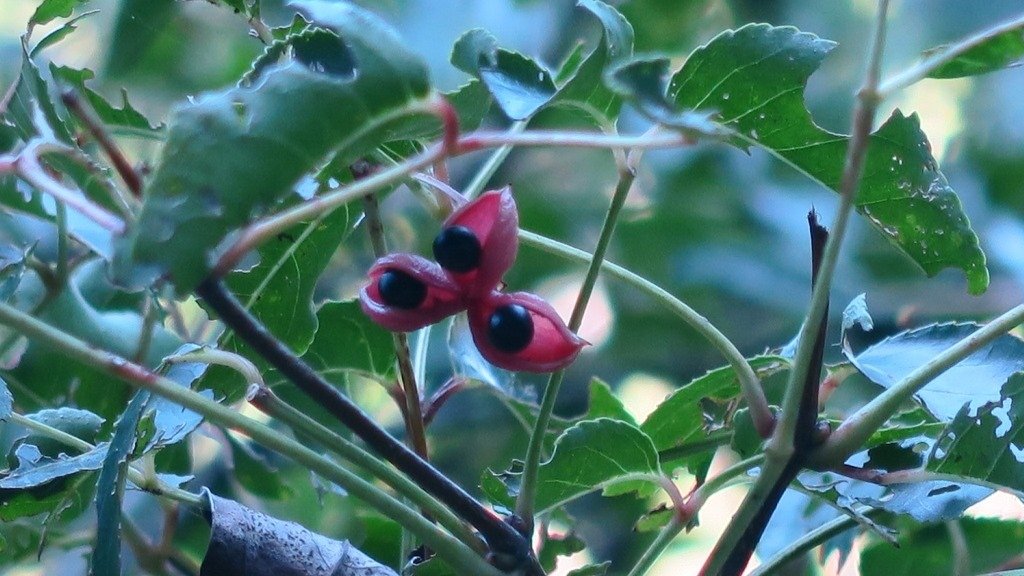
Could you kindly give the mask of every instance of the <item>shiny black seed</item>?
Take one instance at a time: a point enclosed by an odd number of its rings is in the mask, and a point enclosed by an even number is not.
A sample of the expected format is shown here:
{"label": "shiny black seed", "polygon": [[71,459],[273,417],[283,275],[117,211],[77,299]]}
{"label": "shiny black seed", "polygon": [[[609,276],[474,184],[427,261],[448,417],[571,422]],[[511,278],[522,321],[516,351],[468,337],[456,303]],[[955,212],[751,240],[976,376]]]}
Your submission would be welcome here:
{"label": "shiny black seed", "polygon": [[533,321],[527,309],[517,304],[509,304],[498,308],[492,314],[489,320],[488,337],[492,345],[503,352],[512,353],[518,352],[527,347],[532,340],[534,332]]}
{"label": "shiny black seed", "polygon": [[397,308],[411,310],[421,305],[426,298],[427,288],[422,282],[404,272],[392,269],[386,271],[379,277],[377,287],[382,299],[385,304]]}
{"label": "shiny black seed", "polygon": [[480,263],[482,251],[480,241],[472,230],[463,226],[453,226],[443,229],[433,242],[433,252],[436,260],[444,269],[460,273],[468,272],[478,267]]}

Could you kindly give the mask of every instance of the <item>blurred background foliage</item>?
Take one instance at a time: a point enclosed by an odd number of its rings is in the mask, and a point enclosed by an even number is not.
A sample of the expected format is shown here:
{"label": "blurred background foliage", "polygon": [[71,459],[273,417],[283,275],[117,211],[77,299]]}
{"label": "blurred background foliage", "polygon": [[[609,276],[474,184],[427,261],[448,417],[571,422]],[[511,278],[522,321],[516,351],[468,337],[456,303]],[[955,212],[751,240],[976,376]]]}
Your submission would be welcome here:
{"label": "blurred background foliage", "polygon": [[[674,293],[714,322],[749,356],[786,343],[795,335],[809,296],[809,253],[805,215],[812,207],[830,222],[836,196],[756,149],[749,155],[721,144],[703,144],[684,150],[647,153],[609,256]],[[1024,285],[1024,74],[1013,69],[974,78],[921,82],[884,105],[876,117],[883,122],[894,107],[917,113],[948,180],[957,192],[989,258],[992,283],[986,295],[969,297],[962,273],[951,269],[931,280],[859,218],[855,218],[834,285],[833,313],[863,291],[877,326],[873,339],[906,327],[949,319],[986,319],[1021,301]],[[126,87],[134,105],[156,123],[165,121],[173,104],[200,92],[232,86],[263,46],[249,34],[246,22],[226,8],[195,0],[90,0],[78,12],[97,11],[79,22],[77,32],[42,55],[58,64],[97,71],[92,87],[115,101]],[[847,133],[853,96],[862,74],[864,52],[876,2],[869,0],[811,3],[795,0],[632,0],[614,3],[635,26],[637,52],[664,52],[680,63],[687,53],[724,29],[758,21],[790,25],[840,43],[809,83],[806,99],[818,125]],[[723,363],[713,348],[655,304],[612,282],[604,282],[582,332],[594,344],[569,371],[558,411],[567,416],[584,411],[589,377],[597,375],[621,393],[626,406],[641,417],[670,390]],[[382,14],[429,64],[434,84],[443,91],[456,88],[468,77],[447,63],[453,42],[467,29],[481,27],[495,35],[500,45],[533,56],[553,70],[579,41],[594,42],[599,30],[570,0],[385,0],[362,3]],[[494,188],[509,182],[515,188],[524,227],[585,249],[593,246],[616,179],[609,152],[543,148],[515,151],[491,181]],[[251,505],[259,497],[272,515],[298,520],[326,534],[366,542],[366,551],[385,557],[395,552],[372,548],[396,528],[335,493],[316,491],[306,471],[279,461],[280,483],[256,473],[247,483],[226,472],[226,462],[245,467],[248,458],[264,458],[258,447],[220,442],[196,438],[192,462],[201,482]],[[474,389],[448,403],[430,429],[433,459],[462,485],[475,487],[486,467],[500,468],[523,453],[527,434],[490,393]],[[912,64],[924,49],[951,41],[1016,14],[1020,1],[900,0],[891,11],[884,71],[893,72]],[[649,506],[631,496],[613,499],[588,498],[571,507],[592,558],[625,562],[642,550],[646,536],[632,533],[633,520]],[[524,246],[507,282],[511,288],[539,291],[567,312],[584,269]],[[436,225],[408,194],[397,193],[382,203],[392,247],[426,253]],[[323,299],[351,298],[372,257],[359,233],[342,245],[318,290]],[[666,575],[693,571],[729,514],[713,502],[701,516],[702,528],[682,538],[660,564]],[[0,13],[0,86],[7,87],[17,72],[23,28],[36,6],[35,0],[4,0]],[[206,543],[202,519],[186,517],[175,543],[198,559]],[[399,431],[397,412],[377,390],[352,390],[356,398]],[[160,515],[152,498],[128,500],[141,533],[157,532]],[[142,164],[154,162],[159,143],[140,135],[122,134],[130,155]],[[531,126],[594,128],[568,112],[549,109],[538,116]],[[467,182],[486,154],[460,157],[451,167],[454,187]],[[79,554],[51,558],[42,573],[77,573],[85,563]],[[285,25],[291,12],[277,0],[263,0],[263,17],[270,25]],[[450,373],[436,333],[437,365],[427,389],[435,389]],[[620,119],[620,132],[636,133],[647,123],[628,108]],[[517,385],[525,396],[544,380],[524,376]],[[485,124],[498,128],[509,122],[493,109]],[[61,23],[56,21],[33,33],[36,39]],[[829,346],[826,359],[838,360],[839,348]]]}

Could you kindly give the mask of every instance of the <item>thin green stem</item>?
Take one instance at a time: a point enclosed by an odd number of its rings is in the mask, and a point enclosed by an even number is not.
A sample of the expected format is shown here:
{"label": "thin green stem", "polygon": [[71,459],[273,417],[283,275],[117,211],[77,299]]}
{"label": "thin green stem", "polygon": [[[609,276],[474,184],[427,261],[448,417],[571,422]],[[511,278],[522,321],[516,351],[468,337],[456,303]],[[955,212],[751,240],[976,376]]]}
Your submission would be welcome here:
{"label": "thin green stem", "polygon": [[199,363],[223,366],[238,372],[245,380],[247,384],[264,385],[264,378],[257,366],[249,359],[241,355],[224,350],[203,347],[199,349],[165,358],[164,362],[171,364],[190,363]]}
{"label": "thin green stem", "polygon": [[[720,352],[735,371],[742,392],[753,413],[770,415],[767,402],[764,396],[759,379],[748,361],[730,340],[713,324],[689,306],[662,288],[639,275],[609,261],[602,261],[602,270],[660,303],[695,330]],[[553,254],[582,263],[589,263],[594,256],[586,252],[529,231],[520,230],[519,237],[523,243]]]}
{"label": "thin green stem", "polygon": [[67,357],[75,359],[139,388],[145,389],[202,415],[208,422],[244,433],[258,443],[287,457],[344,488],[351,494],[367,503],[408,529],[448,562],[464,572],[486,575],[501,574],[470,548],[426,519],[415,510],[343,467],[267,426],[242,415],[170,380],[111,353],[100,350],[6,304],[0,304],[0,322],[20,331],[27,337],[55,348]]}
{"label": "thin green stem", "polygon": [[885,39],[888,0],[880,0],[872,45],[867,59],[865,79],[856,101],[852,131],[839,188],[841,199],[814,284],[809,311],[804,321],[778,424],[766,446],[766,460],[757,481],[717,542],[702,571],[704,576],[731,575],[741,573],[785,489],[800,470],[808,454],[796,454],[794,444],[805,386],[816,381],[809,376],[815,354],[815,344],[828,307],[830,290],[840,250],[861,178],[877,103],[877,87]]}
{"label": "thin green stem", "polygon": [[464,523],[439,501],[425,491],[415,483],[386,464],[378,458],[309,417],[281,399],[268,388],[263,386],[254,388],[249,397],[249,402],[259,410],[284,423],[297,433],[321,444],[329,450],[353,464],[362,468],[394,489],[432,517],[468,546],[477,548],[481,542],[477,536],[465,527]]}
{"label": "thin green stem", "polygon": [[816,327],[820,325],[828,308],[829,295],[841,247],[856,198],[869,142],[870,133],[878,101],[876,95],[877,85],[885,41],[885,24],[889,0],[880,0],[874,38],[868,59],[865,80],[856,102],[852,131],[839,188],[840,204],[830,230],[824,253],[812,294],[809,311],[804,321],[784,399],[778,429],[771,440],[776,450],[785,451],[791,450],[802,393],[802,383],[806,381],[814,350],[813,344],[817,335]]}
{"label": "thin green stem", "polygon": [[68,226],[67,207],[65,203],[58,200],[56,203],[56,211],[55,218],[57,229],[57,259],[55,273],[58,284],[61,288],[67,284],[69,267],[68,263],[69,257],[69,239]]}
{"label": "thin green stem", "polygon": [[490,132],[482,131],[473,133],[460,138],[458,152],[463,153],[496,146],[531,146],[618,149],[651,149],[680,147],[689,143],[685,136],[679,133],[649,134],[634,136],[609,135],[604,133],[570,132],[539,130],[526,133],[514,133],[510,131],[498,132]]}
{"label": "thin green stem", "polygon": [[844,421],[812,456],[811,463],[817,467],[840,463],[853,453],[898,410],[900,406],[933,379],[1005,333],[1024,322],[1024,305],[1019,305],[999,316],[991,322],[940,353],[873,399]]}
{"label": "thin green stem", "polygon": [[143,306],[142,322],[138,342],[132,360],[141,363],[147,356],[151,347],[154,335],[154,329],[158,319],[158,308],[153,298],[147,295],[144,301]]}
{"label": "thin green stem", "polygon": [[[748,574],[748,576],[768,576],[830,539],[846,531],[857,527],[859,523],[855,516],[847,516],[843,515],[810,531],[788,545],[776,554]],[[869,517],[883,513],[881,509],[869,507],[864,507],[855,511],[855,514]]]}
{"label": "thin green stem", "polygon": [[38,190],[66,203],[105,229],[115,234],[121,234],[125,228],[125,223],[117,216],[91,200],[79,191],[68,187],[51,177],[42,166],[40,156],[47,153],[72,154],[73,150],[63,145],[35,138],[27,144],[17,156],[16,165],[18,175]]}
{"label": "thin green stem", "polygon": [[669,546],[674,539],[686,526],[686,522],[678,516],[676,514],[665,527],[664,526],[655,539],[645,551],[637,562],[630,571],[627,576],[641,576],[647,572],[654,564],[661,555]]}
{"label": "thin green stem", "polygon": [[1017,30],[1024,29],[1024,13],[1014,19],[1000,24],[964,39],[941,50],[924,59],[908,69],[882,82],[878,89],[878,98],[883,100],[895,93],[925,78],[934,71],[972,49],[996,36]]}
{"label": "thin green stem", "polygon": [[765,454],[759,454],[733,464],[695,489],[686,501],[684,508],[680,513],[688,522],[695,517],[711,495],[731,485],[741,476],[746,474],[753,468],[762,464],[765,459]]}
{"label": "thin green stem", "polygon": [[[520,492],[517,499],[516,508],[517,515],[532,529],[538,474],[544,439],[564,375],[564,370],[559,370],[551,375],[544,393],[526,454]],[[635,172],[622,165],[619,172],[619,179],[606,215],[596,247],[568,323],[569,329],[576,333],[580,326],[599,274],[620,212],[635,178]]]}
{"label": "thin green stem", "polygon": [[[392,336],[396,361],[404,397],[403,411],[410,447],[426,461],[429,457],[419,388],[411,360],[407,334],[393,331]],[[387,252],[382,220],[379,211],[379,205],[375,194],[364,196],[364,213],[367,223],[367,228],[375,257],[383,257]],[[357,179],[364,177],[368,174],[356,174]]]}
{"label": "thin green stem", "polygon": [[244,229],[239,238],[224,254],[218,262],[212,274],[215,278],[222,276],[232,269],[244,255],[275,235],[295,225],[313,218],[320,217],[349,202],[366,196],[379,189],[407,178],[409,174],[429,166],[444,155],[446,149],[441,145],[435,145],[423,152],[400,163],[321,196],[317,196],[292,208],[279,212]]}
{"label": "thin green stem", "polygon": [[[464,196],[468,199],[472,199],[480,194],[514,148],[511,143],[505,143],[496,149],[476,172],[472,180],[462,191]],[[514,137],[521,134],[528,124],[528,120],[521,120],[513,123],[504,134]]]}
{"label": "thin green stem", "polygon": [[[127,477],[134,484],[143,490],[181,502],[195,506],[203,506],[203,501],[199,495],[168,485],[154,478],[149,478],[141,471],[130,465],[127,470]],[[95,448],[94,445],[68,433],[17,413],[11,413],[9,417],[10,422],[28,429],[84,453]]]}

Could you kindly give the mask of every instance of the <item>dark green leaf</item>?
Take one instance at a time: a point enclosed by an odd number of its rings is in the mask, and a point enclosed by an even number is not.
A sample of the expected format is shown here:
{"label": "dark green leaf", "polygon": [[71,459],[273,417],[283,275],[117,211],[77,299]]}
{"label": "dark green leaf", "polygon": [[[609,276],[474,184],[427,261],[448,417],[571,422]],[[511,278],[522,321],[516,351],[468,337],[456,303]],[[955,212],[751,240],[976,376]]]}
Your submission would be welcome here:
{"label": "dark green leaf", "polygon": [[487,31],[477,28],[465,32],[454,44],[450,60],[454,67],[474,76],[479,76],[480,66],[496,66],[495,56],[498,49],[497,40]]}
{"label": "dark green leaf", "polygon": [[[25,268],[25,260],[28,255],[26,250],[9,243],[5,242],[0,245],[0,302],[9,302],[20,284]],[[32,250],[31,246],[28,251]]]}
{"label": "dark green leaf", "polygon": [[107,443],[101,443],[85,453],[71,456],[62,453],[56,459],[43,455],[37,446],[30,444],[20,444],[13,454],[18,462],[17,467],[0,479],[0,489],[9,490],[30,488],[42,485],[56,479],[86,471],[100,470],[107,452]]}
{"label": "dark green leaf", "polygon": [[77,29],[77,23],[87,17],[91,16],[100,12],[99,10],[95,10],[81,14],[70,20],[59,28],[50,33],[41,40],[32,48],[30,56],[34,58],[41,51],[61,41]]}
{"label": "dark green leaf", "polygon": [[612,391],[607,383],[595,377],[591,379],[589,387],[589,408],[583,419],[609,418],[627,423],[633,426],[637,426],[637,422],[624,406],[622,402]]}
{"label": "dark green leaf", "polygon": [[[313,294],[317,281],[337,247],[351,231],[354,218],[350,215],[348,207],[342,207],[323,218],[301,224],[279,235],[259,248],[260,263],[251,269],[232,273],[227,278],[228,286],[242,304],[266,326],[274,336],[298,355],[305,353],[318,329],[318,321],[313,299]],[[234,337],[229,337],[226,343],[222,342],[222,348],[238,351]]]}
{"label": "dark green leaf", "polygon": [[208,274],[216,246],[232,231],[272,208],[291,191],[302,175],[316,168],[330,153],[359,156],[394,136],[383,131],[397,118],[410,113],[429,96],[426,67],[402,45],[393,30],[371,14],[347,4],[312,0],[295,4],[314,21],[338,34],[319,32],[331,43],[331,51],[322,50],[306,63],[298,58],[267,71],[258,84],[206,95],[173,113],[166,146],[149,188],[137,223],[119,243],[114,275],[124,284],[145,284],[162,275],[169,275],[180,292],[188,291]]}
{"label": "dark green leaf", "polygon": [[522,120],[531,116],[554,97],[557,90],[550,73],[533,60],[521,54],[498,48],[495,39],[488,32],[474,28],[462,35],[454,46],[451,61],[456,67],[479,78],[486,86],[505,115],[514,120]]}
{"label": "dark green leaf", "polygon": [[571,570],[565,574],[567,576],[603,576],[607,574],[611,564],[610,560],[599,564],[593,564]]}
{"label": "dark green leaf", "polygon": [[606,74],[606,81],[611,89],[621,95],[632,99],[640,111],[659,123],[678,129],[689,135],[722,138],[730,134],[729,130],[712,120],[712,113],[686,109],[679,110],[666,94],[670,61],[666,58],[638,58],[620,64],[610,68]]}
{"label": "dark green leaf", "polygon": [[[931,524],[921,526],[900,535],[898,548],[886,543],[876,543],[865,548],[861,555],[860,570],[864,576],[915,576],[925,574],[949,574],[957,562],[948,528],[943,524]],[[1002,563],[1021,554],[1021,543],[1024,539],[1024,525],[1019,522],[986,518],[963,517],[958,521],[964,535],[970,563],[965,574],[980,574],[996,570]]]}
{"label": "dark green leaf", "polygon": [[90,565],[90,574],[97,576],[118,576],[121,572],[121,535],[120,530],[121,504],[123,495],[127,460],[134,447],[138,425],[151,394],[147,391],[139,389],[114,427],[114,433],[102,465],[96,489],[97,493],[96,507],[97,511],[97,534]]}
{"label": "dark green leaf", "polygon": [[657,452],[649,437],[639,429],[627,423],[606,418],[579,422],[565,431],[556,442],[554,451],[550,460],[541,465],[538,475],[536,506],[538,511],[549,510],[602,487],[607,495],[622,494],[644,488],[644,483],[633,480],[622,482],[622,477],[629,474],[661,474]]}
{"label": "dark green leaf", "polygon": [[[711,371],[685,385],[668,396],[647,418],[640,428],[651,438],[656,448],[660,451],[703,439],[706,434],[706,424],[702,404],[706,399],[719,400],[730,400],[739,394],[739,385],[732,366],[725,366]],[[788,368],[788,360],[777,356],[760,356],[750,359],[750,364],[762,379]],[[700,460],[708,459],[708,454],[702,454]]]}
{"label": "dark green leaf", "polygon": [[236,438],[230,434],[225,434],[230,444],[232,458],[234,478],[248,491],[263,498],[274,499],[280,499],[292,494],[291,489],[282,482],[277,470],[272,467],[244,441]]}
{"label": "dark green leaf", "polygon": [[[490,108],[491,102],[491,97],[483,83],[478,80],[474,79],[455,90],[444,94],[450,104],[455,108],[459,121],[460,130],[465,131],[475,130],[480,125]],[[434,128],[433,132],[439,135],[440,129]]]}
{"label": "dark green leaf", "polygon": [[[53,409],[44,409],[34,413],[25,415],[26,417],[49,427],[57,429],[90,443],[95,443],[99,432],[105,420],[90,411],[68,407],[62,407]],[[65,445],[50,438],[36,433],[33,433],[25,437],[25,441],[38,447],[43,455],[54,457],[67,450]]]}
{"label": "dark green leaf", "polygon": [[[353,374],[366,374],[370,376],[386,376],[394,370],[394,345],[392,335],[368,319],[356,301],[330,302],[323,305],[317,314],[319,325],[323,328],[318,331],[314,340],[302,358],[326,379],[339,388],[346,386]],[[279,374],[273,372],[265,376],[267,384],[288,401],[318,421],[342,431],[334,418],[328,415],[324,409],[305,395],[296,391],[294,386],[284,385],[285,381]]]}
{"label": "dark green leaf", "polygon": [[602,34],[600,42],[585,58],[580,55],[581,60],[563,67],[558,74],[566,79],[559,89],[555,100],[585,103],[604,115],[608,121],[617,117],[622,100],[604,85],[603,72],[611,63],[632,55],[633,49],[633,28],[625,18],[614,8],[598,0],[579,0],[577,5],[598,19],[602,27]]}
{"label": "dark green leaf", "polygon": [[964,405],[940,436],[929,457],[927,468],[939,474],[983,481],[988,485],[1001,486],[1024,497],[1024,374],[1018,373],[1009,378],[1002,387],[999,400],[974,408]]}
{"label": "dark green leaf", "polygon": [[[107,350],[126,358],[132,358],[136,355],[144,322],[140,313],[135,310],[122,308],[116,299],[106,304],[103,290],[96,289],[94,274],[104,278],[105,264],[97,260],[84,263],[75,269],[68,286],[37,312],[38,317],[51,325],[96,347]],[[122,411],[130,394],[129,387],[110,378],[105,372],[70,358],[64,358],[57,364],[52,359],[60,351],[32,341],[11,375],[34,392],[33,398],[55,403],[73,400],[76,405],[111,419]],[[181,344],[177,337],[159,325],[154,326],[148,353],[141,363],[154,368]],[[108,285],[106,294],[119,293]],[[80,288],[87,286],[96,290],[85,292]]]}
{"label": "dark green leaf", "polygon": [[[1024,57],[1024,32],[1019,27],[994,36],[975,46],[929,73],[928,77],[941,79],[956,78],[984,74],[1006,68],[1020,65]],[[940,46],[924,52],[923,56],[928,57],[944,51],[948,46]]]}
{"label": "dark green leaf", "polygon": [[742,408],[735,413],[733,420],[733,425],[734,431],[730,443],[730,447],[742,458],[748,458],[760,452],[764,441],[757,430],[754,424],[748,408]]}
{"label": "dark green leaf", "polygon": [[[985,403],[1000,401],[1000,389],[1011,375],[1024,369],[1024,341],[1009,335],[1003,335],[937,377],[918,392],[917,396],[928,410],[939,419],[945,421],[952,420],[966,403],[973,410]],[[891,336],[857,354],[848,348],[843,351],[861,373],[880,386],[888,388],[947,348],[976,331],[980,326],[973,323],[944,323],[924,327]]]}
{"label": "dark green leaf", "polygon": [[[806,81],[836,44],[790,27],[775,27],[765,24],[752,24],[722,34],[692,53],[668,85],[667,102],[663,102],[660,79],[667,65],[662,61],[640,60],[611,72],[615,84],[637,101],[640,109],[657,121],[694,110],[714,111],[720,124],[735,131],[731,143],[743,148],[756,144],[832,190],[838,190],[849,137],[825,131],[814,123],[802,100]],[[949,267],[960,268],[967,277],[969,292],[977,294],[986,290],[989,281],[984,255],[956,196],[938,167],[916,115],[905,116],[897,110],[871,137],[856,206],[885,237],[913,259],[929,276]]]}
{"label": "dark green leaf", "polygon": [[583,550],[586,548],[586,543],[578,536],[571,532],[564,534],[554,534],[544,531],[541,535],[541,541],[538,553],[538,560],[546,571],[550,572],[554,569],[557,562],[558,556],[570,556]]}
{"label": "dark green leaf", "polygon": [[131,105],[128,100],[127,90],[121,89],[121,104],[120,108],[113,105],[102,96],[85,84],[95,77],[95,73],[88,68],[79,70],[65,66],[57,66],[51,63],[50,70],[56,80],[67,87],[73,88],[76,93],[83,95],[103,125],[136,129],[143,131],[155,131],[162,127],[155,126],[140,112]]}
{"label": "dark green leaf", "polygon": [[65,18],[70,16],[78,5],[88,2],[88,0],[43,0],[35,10],[29,21],[29,28],[38,25],[45,24],[57,18]]}

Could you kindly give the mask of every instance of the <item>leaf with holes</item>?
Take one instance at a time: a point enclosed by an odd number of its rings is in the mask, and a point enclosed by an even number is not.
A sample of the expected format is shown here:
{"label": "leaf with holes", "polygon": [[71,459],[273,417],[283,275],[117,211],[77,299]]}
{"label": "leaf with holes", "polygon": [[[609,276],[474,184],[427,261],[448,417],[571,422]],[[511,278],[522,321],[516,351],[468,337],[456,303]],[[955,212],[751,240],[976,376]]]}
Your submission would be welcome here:
{"label": "leaf with holes", "polygon": [[[966,403],[972,411],[986,403],[1000,401],[1000,389],[1011,375],[1024,369],[1024,341],[1010,335],[1003,335],[969,356],[928,383],[916,395],[927,410],[943,422],[954,419]],[[941,352],[970,335],[981,326],[973,323],[945,323],[931,325],[891,336],[857,353],[844,345],[844,353],[857,369],[871,381],[885,388],[889,388]]]}
{"label": "leaf with holes", "polygon": [[990,486],[999,487],[1011,491],[1024,499],[1024,374],[1018,373],[1010,377],[1002,387],[999,399],[977,407],[964,406],[944,430],[934,447],[926,465],[927,469],[942,475],[981,481]]}
{"label": "leaf with holes", "polygon": [[[639,108],[658,122],[700,111],[715,113],[716,123],[732,131],[729,142],[743,149],[755,144],[832,190],[839,188],[849,136],[827,131],[815,124],[802,99],[807,80],[836,44],[792,27],[752,24],[724,32],[693,52],[665,87],[662,76],[667,66],[664,60],[640,60],[628,63],[611,72],[612,79],[624,77],[628,80],[615,82],[626,96],[639,103]],[[913,259],[930,277],[951,266],[965,272],[970,293],[984,293],[989,281],[984,254],[958,198],[939,169],[916,115],[906,116],[897,110],[870,138],[856,207],[888,240]],[[681,126],[685,131],[702,132],[698,127]]]}

